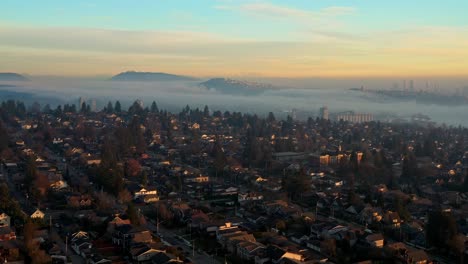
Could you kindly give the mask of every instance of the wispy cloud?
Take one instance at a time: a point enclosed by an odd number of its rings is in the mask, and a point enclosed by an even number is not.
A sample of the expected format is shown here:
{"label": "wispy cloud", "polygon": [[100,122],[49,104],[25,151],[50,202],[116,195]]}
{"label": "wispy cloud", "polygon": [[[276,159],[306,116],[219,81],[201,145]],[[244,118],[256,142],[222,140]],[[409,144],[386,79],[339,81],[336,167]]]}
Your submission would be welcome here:
{"label": "wispy cloud", "polygon": [[329,17],[333,17],[355,13],[356,9],[352,7],[342,6],[332,6],[317,10],[307,10],[265,2],[261,2],[259,3],[246,3],[238,5],[228,4],[215,6],[216,9],[221,10],[225,10],[241,12],[251,15],[276,19],[285,19],[304,20],[315,21]]}
{"label": "wispy cloud", "polygon": [[397,32],[377,32],[364,34],[362,41],[343,41],[353,37],[339,32],[323,31],[310,31],[309,35],[324,39],[324,41],[307,40],[267,41],[252,39],[241,39],[204,32],[188,31],[128,31],[97,29],[69,28],[31,28],[7,26],[0,25],[0,71],[12,71],[45,74],[84,75],[109,74],[125,70],[164,71],[200,76],[213,75],[235,75],[241,72],[254,72],[258,75],[292,77],[319,76],[382,76],[411,74],[416,75],[445,75],[466,74],[468,69],[466,45],[468,44],[467,29],[419,28]]}

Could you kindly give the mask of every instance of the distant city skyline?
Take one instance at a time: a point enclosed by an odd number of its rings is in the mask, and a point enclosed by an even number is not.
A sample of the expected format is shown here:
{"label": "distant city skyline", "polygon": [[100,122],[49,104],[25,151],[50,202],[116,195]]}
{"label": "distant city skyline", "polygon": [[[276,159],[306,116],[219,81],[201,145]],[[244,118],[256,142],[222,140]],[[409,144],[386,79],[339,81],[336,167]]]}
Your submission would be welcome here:
{"label": "distant city skyline", "polygon": [[466,77],[468,73],[468,18],[465,13],[468,8],[468,3],[454,0],[441,1],[324,1],[253,1],[249,0],[145,1],[60,1],[56,0],[36,1],[21,1],[7,0],[1,2],[0,33],[0,72],[14,72],[34,75],[87,76],[113,75],[126,70],[164,72],[195,76],[247,76],[301,78],[310,77],[339,78],[346,77],[451,77]]}

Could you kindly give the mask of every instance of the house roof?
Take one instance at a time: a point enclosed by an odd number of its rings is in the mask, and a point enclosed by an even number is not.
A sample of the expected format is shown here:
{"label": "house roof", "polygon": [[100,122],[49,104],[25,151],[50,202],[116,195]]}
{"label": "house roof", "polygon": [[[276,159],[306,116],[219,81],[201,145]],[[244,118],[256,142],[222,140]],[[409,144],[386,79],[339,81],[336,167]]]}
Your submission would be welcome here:
{"label": "house roof", "polygon": [[137,243],[140,242],[150,242],[152,241],[152,237],[150,232],[148,231],[143,231],[141,232],[135,233],[133,238],[132,241]]}
{"label": "house roof", "polygon": [[407,253],[409,258],[411,258],[413,262],[416,262],[425,260],[429,260],[429,258],[427,254],[424,250],[415,250]]}
{"label": "house roof", "polygon": [[376,233],[378,234],[371,234],[366,237],[366,240],[369,241],[375,241],[384,240],[384,238],[382,234],[380,233]]}
{"label": "house roof", "polygon": [[169,262],[172,258],[165,253],[164,252],[160,252],[153,256],[152,259],[151,258],[153,264],[165,264]]}
{"label": "house roof", "polygon": [[1,226],[0,229],[0,235],[4,235],[9,234],[13,232],[14,232],[12,228],[8,226]]}
{"label": "house roof", "polygon": [[276,246],[270,245],[269,245],[266,250],[267,255],[273,260],[279,260],[286,252],[286,251]]}

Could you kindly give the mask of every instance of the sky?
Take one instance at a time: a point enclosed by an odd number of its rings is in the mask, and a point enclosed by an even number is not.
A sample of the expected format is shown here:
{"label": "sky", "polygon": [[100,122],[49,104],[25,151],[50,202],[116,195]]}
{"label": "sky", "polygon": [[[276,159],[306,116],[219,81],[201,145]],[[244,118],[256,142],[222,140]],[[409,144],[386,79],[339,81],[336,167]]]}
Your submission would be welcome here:
{"label": "sky", "polygon": [[316,77],[324,78],[401,77],[468,77],[468,1],[456,0],[397,0],[387,1],[365,0],[344,1],[322,0],[264,0],[106,0],[96,1],[32,0],[26,1],[2,0],[0,4],[0,72],[15,72],[32,75],[77,76],[109,76],[126,70],[165,72],[203,77],[214,76],[249,76],[299,78]]}

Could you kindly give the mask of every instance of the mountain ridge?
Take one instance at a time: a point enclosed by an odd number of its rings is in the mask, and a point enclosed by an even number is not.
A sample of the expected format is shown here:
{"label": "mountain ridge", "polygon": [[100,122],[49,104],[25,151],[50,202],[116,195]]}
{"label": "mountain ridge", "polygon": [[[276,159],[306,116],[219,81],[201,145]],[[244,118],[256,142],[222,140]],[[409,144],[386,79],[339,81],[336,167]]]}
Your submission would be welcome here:
{"label": "mountain ridge", "polygon": [[147,82],[156,81],[193,81],[198,79],[192,77],[172,74],[160,72],[144,72],[130,71],[126,71],[113,76],[109,79],[112,81],[149,81]]}
{"label": "mountain ridge", "polygon": [[199,86],[205,87],[206,89],[213,90],[223,93],[227,94],[240,95],[255,95],[260,94],[264,92],[273,88],[273,86],[269,84],[248,81],[244,81],[227,78],[213,78],[199,84]]}
{"label": "mountain ridge", "polygon": [[7,72],[0,72],[0,81],[28,81],[30,80],[26,77],[22,75],[17,73]]}

